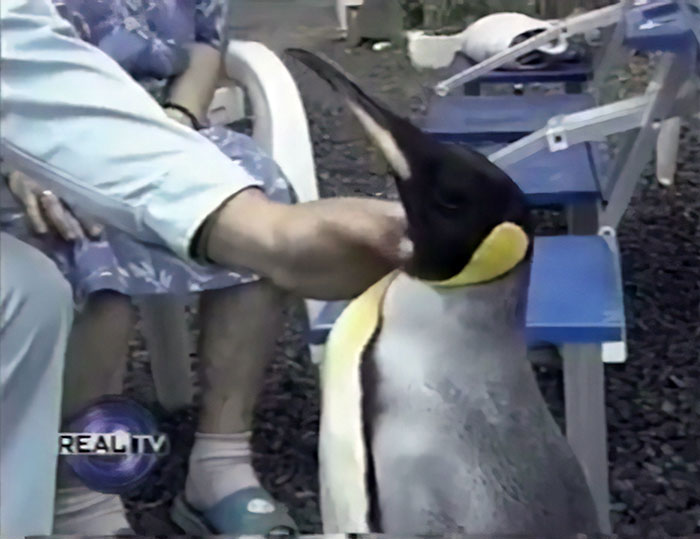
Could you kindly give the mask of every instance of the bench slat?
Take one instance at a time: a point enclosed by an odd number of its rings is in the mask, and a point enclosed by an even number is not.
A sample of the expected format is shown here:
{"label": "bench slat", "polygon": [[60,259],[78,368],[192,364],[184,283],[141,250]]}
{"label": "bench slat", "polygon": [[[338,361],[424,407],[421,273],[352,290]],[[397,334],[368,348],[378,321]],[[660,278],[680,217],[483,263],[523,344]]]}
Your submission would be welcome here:
{"label": "bench slat", "polygon": [[[617,250],[605,238],[598,236],[567,236],[537,237],[535,242],[527,312],[527,334],[530,344],[549,343],[555,344],[579,342],[612,342],[622,340],[625,321],[623,300]],[[323,344],[331,327],[348,302],[329,302],[323,308],[316,320],[312,320],[308,340],[312,344]]]}
{"label": "bench slat", "polygon": [[460,96],[432,97],[427,114],[422,123],[422,128],[440,140],[455,142],[478,142],[482,141],[509,142],[516,140],[545,126],[551,117],[561,114],[567,114],[595,107],[595,101],[591,94],[563,94],[516,96]]}

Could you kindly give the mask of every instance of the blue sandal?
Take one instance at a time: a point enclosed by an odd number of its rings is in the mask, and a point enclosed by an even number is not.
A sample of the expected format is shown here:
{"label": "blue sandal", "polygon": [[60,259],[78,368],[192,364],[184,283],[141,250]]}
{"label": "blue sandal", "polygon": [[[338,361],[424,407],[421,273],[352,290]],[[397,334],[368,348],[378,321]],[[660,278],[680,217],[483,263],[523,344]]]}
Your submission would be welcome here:
{"label": "blue sandal", "polygon": [[261,487],[249,487],[230,494],[206,511],[198,511],[189,504],[182,493],[175,498],[170,513],[173,522],[189,535],[227,534],[238,535],[258,535],[293,536],[298,533],[297,527],[285,508],[274,500],[266,490]]}

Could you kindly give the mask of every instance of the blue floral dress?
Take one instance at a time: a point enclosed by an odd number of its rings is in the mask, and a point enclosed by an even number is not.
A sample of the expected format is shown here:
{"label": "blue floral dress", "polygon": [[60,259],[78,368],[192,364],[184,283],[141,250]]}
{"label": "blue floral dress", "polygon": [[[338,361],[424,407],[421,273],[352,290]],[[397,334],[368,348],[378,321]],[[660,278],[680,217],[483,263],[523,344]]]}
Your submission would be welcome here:
{"label": "blue floral dress", "polygon": [[[187,44],[194,42],[206,43],[218,48],[223,48],[226,22],[226,0],[53,0],[60,14],[73,25],[81,37],[110,55],[162,104],[166,99],[170,82],[187,68],[188,62]],[[72,285],[78,304],[91,292],[107,289],[130,295],[169,293],[184,294],[237,285],[257,280],[258,276],[246,270],[228,271],[184,261],[164,248],[139,242],[116,228],[107,227],[100,239],[69,243],[54,237],[41,237],[33,234],[23,209],[13,197],[8,197],[6,184],[2,182],[3,193],[0,217],[3,230],[37,247],[52,257]],[[284,203],[293,203],[293,194],[287,181],[276,163],[259,148],[250,137],[221,126],[203,128],[200,133],[216,144],[227,156],[241,165],[251,174],[264,182],[266,193],[271,199]]]}

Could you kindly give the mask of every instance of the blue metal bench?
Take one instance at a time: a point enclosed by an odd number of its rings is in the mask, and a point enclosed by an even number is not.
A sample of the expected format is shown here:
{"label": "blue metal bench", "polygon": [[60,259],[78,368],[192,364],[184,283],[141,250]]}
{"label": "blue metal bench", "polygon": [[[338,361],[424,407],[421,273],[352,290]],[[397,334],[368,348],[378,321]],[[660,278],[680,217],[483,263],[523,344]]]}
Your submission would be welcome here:
{"label": "blue metal bench", "polygon": [[571,343],[612,342],[623,340],[625,323],[619,256],[616,242],[603,236],[567,236],[539,237],[535,239],[532,273],[529,291],[527,318],[527,333],[530,344],[546,343],[557,344]]}
{"label": "blue metal bench", "polygon": [[[618,44],[630,50],[660,52],[651,84],[644,95],[551,120],[540,130],[490,155],[494,162],[511,171],[529,159],[551,150],[551,157],[582,144],[617,133],[627,134],[614,161],[602,174],[598,170],[601,204],[568,206],[571,233],[592,233],[606,229],[611,236],[606,240],[614,244],[614,232],[631,198],[640,174],[653,153],[655,141],[666,119],[699,112],[700,94],[697,87],[689,92],[683,92],[683,83],[693,81],[692,71],[698,66],[698,45],[700,41],[697,25],[692,26],[688,0],[673,2],[651,0],[643,4],[628,2],[619,27]],[[588,293],[595,295],[602,289],[592,273],[584,282],[556,280],[557,272],[551,272],[552,280],[530,296],[534,301],[535,294],[550,294],[550,299],[565,301],[553,311],[561,313],[557,320],[547,320],[546,334],[551,343],[559,340],[554,335],[560,328],[567,339],[559,348],[563,357],[567,437],[585,470],[601,514],[607,514],[609,505],[607,465],[604,371],[602,360],[609,356],[626,357],[624,342],[612,343],[601,337],[601,344],[577,342],[569,331],[579,306],[590,307]],[[557,264],[567,266],[574,255],[563,243],[554,254]],[[607,289],[611,296],[595,298],[601,310],[609,302],[623,301],[619,290]],[[542,267],[533,270],[533,286],[542,282],[537,273],[552,264],[552,260],[534,260]],[[614,265],[619,265],[615,247],[609,251]],[[611,309],[611,320],[616,319],[617,309]],[[579,165],[572,163],[565,170],[572,170]],[[533,320],[528,314],[528,329]],[[608,70],[612,62],[603,62]],[[565,290],[565,294],[558,294],[556,289]],[[599,70],[595,77],[603,78]],[[536,298],[546,303],[548,299]]]}
{"label": "blue metal bench", "polygon": [[487,141],[510,142],[518,139],[543,127],[551,117],[584,110],[595,106],[595,100],[590,94],[555,94],[551,95],[505,96],[464,96],[458,95],[432,98],[429,104],[427,113],[421,125],[423,129],[443,141],[476,142]]}
{"label": "blue metal bench", "polygon": [[[566,93],[579,93],[585,83],[593,77],[593,68],[589,57],[557,63],[546,69],[528,70],[506,70],[498,69],[490,72],[479,78],[464,85],[464,95],[481,95],[481,84],[513,84],[552,83],[565,83]],[[458,53],[451,67],[458,71],[462,71],[477,64],[463,54]]]}
{"label": "blue metal bench", "polygon": [[686,0],[669,1],[665,0],[651,0],[635,9],[630,9],[625,18],[625,43],[628,48],[647,51],[677,51],[692,45],[697,38],[697,27],[698,19],[691,20],[692,12],[697,13],[697,6]]}
{"label": "blue metal bench", "polygon": [[[568,343],[622,341],[625,322],[616,244],[601,236],[568,236],[539,237],[535,239],[532,273],[529,291],[527,318],[527,334],[530,345]],[[331,328],[348,302],[328,302],[311,325],[307,338],[311,344],[319,345],[324,343]]]}
{"label": "blue metal bench", "polygon": [[[511,142],[540,128],[553,116],[587,109],[596,105],[593,96],[582,94],[583,86],[593,77],[593,65],[589,54],[579,59],[559,62],[545,69],[529,70],[518,70],[496,69],[464,84],[464,94],[432,98],[422,127],[440,139],[446,141],[472,142],[485,140]],[[565,83],[566,93],[553,95],[501,96],[480,96],[481,84],[500,84],[504,83],[524,85],[535,83]],[[477,64],[462,53],[458,53],[451,67],[457,74]]]}
{"label": "blue metal bench", "polygon": [[[600,142],[584,142],[555,153],[544,149],[513,164],[506,165],[502,168],[510,175],[523,191],[530,206],[535,207],[570,207],[584,204],[595,205],[601,201],[606,183],[609,164],[608,145]],[[501,143],[476,143],[469,146],[486,155],[490,155],[507,146]]]}

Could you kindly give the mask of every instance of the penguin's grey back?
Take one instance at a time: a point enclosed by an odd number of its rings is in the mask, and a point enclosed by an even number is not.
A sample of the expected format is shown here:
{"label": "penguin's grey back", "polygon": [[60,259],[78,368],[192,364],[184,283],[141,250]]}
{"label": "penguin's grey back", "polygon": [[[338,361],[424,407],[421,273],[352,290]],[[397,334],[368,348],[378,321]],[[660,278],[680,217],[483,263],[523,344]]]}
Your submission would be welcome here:
{"label": "penguin's grey back", "polygon": [[381,327],[362,363],[362,378],[364,435],[368,451],[367,482],[370,495],[369,528],[384,533],[434,534],[438,533],[563,535],[581,532],[593,533],[600,530],[596,510],[581,467],[548,410],[526,358],[524,311],[529,265],[524,263],[505,277],[489,283],[461,288],[441,290],[401,274],[391,283],[384,298]]}

